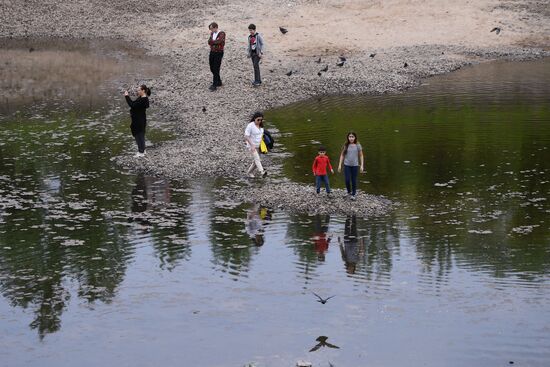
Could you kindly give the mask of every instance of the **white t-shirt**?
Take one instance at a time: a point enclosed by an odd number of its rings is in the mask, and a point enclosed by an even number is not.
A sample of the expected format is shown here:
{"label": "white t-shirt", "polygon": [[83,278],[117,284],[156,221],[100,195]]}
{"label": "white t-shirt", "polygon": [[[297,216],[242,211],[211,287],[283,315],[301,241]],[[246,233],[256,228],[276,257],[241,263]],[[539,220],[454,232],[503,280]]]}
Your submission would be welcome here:
{"label": "white t-shirt", "polygon": [[[251,121],[247,126],[244,133],[245,137],[249,137],[252,142],[257,149],[260,145],[261,141],[264,130],[263,128],[258,128],[255,124],[255,122]],[[249,147],[249,144],[247,139],[246,145],[247,143],[247,147]]]}

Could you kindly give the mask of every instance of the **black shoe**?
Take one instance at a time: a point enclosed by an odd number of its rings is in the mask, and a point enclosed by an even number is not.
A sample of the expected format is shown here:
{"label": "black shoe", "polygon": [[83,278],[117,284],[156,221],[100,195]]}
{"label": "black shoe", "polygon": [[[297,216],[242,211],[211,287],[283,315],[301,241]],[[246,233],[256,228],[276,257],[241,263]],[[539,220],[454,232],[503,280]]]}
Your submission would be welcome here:
{"label": "black shoe", "polygon": [[217,87],[216,86],[212,84],[211,86],[210,84],[209,90],[212,91],[216,91]]}
{"label": "black shoe", "polygon": [[262,175],[262,177],[266,177],[268,173],[267,172],[265,169]]}

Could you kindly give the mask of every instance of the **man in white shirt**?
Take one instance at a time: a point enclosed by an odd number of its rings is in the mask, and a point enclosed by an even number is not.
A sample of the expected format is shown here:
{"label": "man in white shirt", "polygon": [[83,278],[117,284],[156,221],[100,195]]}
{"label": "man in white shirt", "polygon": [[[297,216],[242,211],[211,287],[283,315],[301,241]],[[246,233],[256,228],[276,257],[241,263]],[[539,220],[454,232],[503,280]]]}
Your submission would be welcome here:
{"label": "man in white shirt", "polygon": [[263,121],[264,115],[260,112],[256,112],[253,116],[250,123],[247,126],[244,134],[247,147],[251,154],[253,159],[253,161],[248,170],[247,173],[250,178],[255,178],[254,171],[256,168],[264,178],[267,174],[267,171],[265,171],[262,165],[260,158],[260,145],[264,131],[263,126]]}

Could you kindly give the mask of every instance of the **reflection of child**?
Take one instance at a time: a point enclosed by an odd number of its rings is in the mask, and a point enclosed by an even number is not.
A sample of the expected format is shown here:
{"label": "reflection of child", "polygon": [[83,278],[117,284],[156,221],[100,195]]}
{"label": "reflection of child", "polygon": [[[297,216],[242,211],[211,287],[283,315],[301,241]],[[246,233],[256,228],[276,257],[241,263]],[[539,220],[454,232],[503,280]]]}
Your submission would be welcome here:
{"label": "reflection of child", "polygon": [[315,159],[312,166],[313,173],[316,178],[316,191],[318,195],[320,192],[321,184],[323,181],[327,195],[331,195],[331,190],[329,185],[329,181],[327,171],[327,165],[333,175],[334,173],[330,160],[326,154],[326,147],[320,146],[318,151],[318,155]]}
{"label": "reflection of child", "polygon": [[315,235],[314,238],[315,245],[315,249],[317,253],[317,257],[319,261],[325,261],[325,254],[328,250],[329,244],[330,242],[330,238],[327,238],[327,236],[326,232],[322,232]]}

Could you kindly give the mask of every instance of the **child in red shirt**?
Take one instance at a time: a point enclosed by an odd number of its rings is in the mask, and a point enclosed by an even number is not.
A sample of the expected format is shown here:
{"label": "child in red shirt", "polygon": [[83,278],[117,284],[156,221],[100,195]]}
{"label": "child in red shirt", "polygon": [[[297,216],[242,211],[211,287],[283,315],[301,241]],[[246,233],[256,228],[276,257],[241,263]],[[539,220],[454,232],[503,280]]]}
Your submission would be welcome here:
{"label": "child in red shirt", "polygon": [[331,190],[329,185],[329,181],[327,171],[327,165],[333,175],[334,173],[330,160],[326,154],[326,147],[320,146],[318,151],[318,155],[315,159],[312,166],[313,173],[316,178],[316,191],[318,195],[320,193],[321,183],[323,182],[328,196],[331,196]]}

